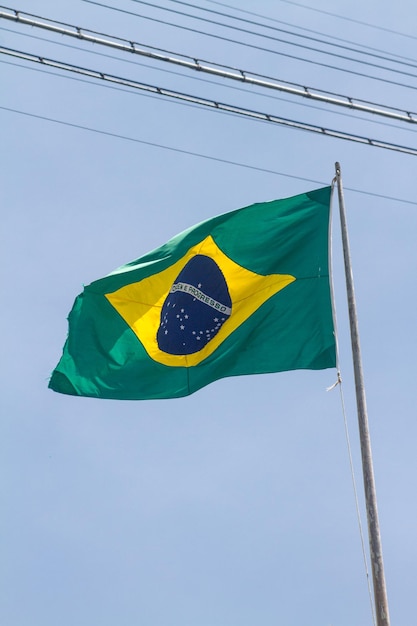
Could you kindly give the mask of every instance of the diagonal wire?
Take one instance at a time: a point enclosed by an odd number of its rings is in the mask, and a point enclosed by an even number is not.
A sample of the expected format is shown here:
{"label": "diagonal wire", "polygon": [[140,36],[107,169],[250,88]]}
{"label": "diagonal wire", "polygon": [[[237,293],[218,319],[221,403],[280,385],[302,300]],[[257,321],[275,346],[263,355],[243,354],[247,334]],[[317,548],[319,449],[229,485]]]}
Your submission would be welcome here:
{"label": "diagonal wire", "polygon": [[[329,182],[299,176],[267,168],[256,166],[241,162],[226,159],[188,150],[135,138],[129,136],[82,125],[17,109],[0,105],[0,110],[16,114],[73,128],[90,132],[97,134],[140,144],[203,159],[243,168],[263,173],[280,176],[325,186]],[[349,187],[345,187],[345,190],[350,192],[408,205],[417,206],[417,201],[406,199]]]}
{"label": "diagonal wire", "polygon": [[86,68],[58,61],[41,56],[22,52],[4,47],[0,47],[0,53],[13,57],[81,75],[119,85],[141,90],[165,97],[177,99],[181,101],[189,102],[216,110],[232,113],[248,118],[315,133],[331,137],[350,141],[415,156],[417,156],[417,148],[405,146],[324,127],[285,118],[271,114],[192,95],[152,85]]}
{"label": "diagonal wire", "polygon": [[[99,83],[92,83],[86,80],[78,78],[66,76],[56,72],[49,72],[44,68],[39,69],[16,63],[0,59],[0,63],[17,67],[23,69],[40,72],[54,76],[81,82],[124,92],[130,94],[139,94],[130,90]],[[311,103],[297,102],[274,95],[266,94],[258,92],[252,92],[257,96],[298,106],[307,107],[310,109],[325,112],[325,108],[312,105]],[[374,119],[370,119],[339,111],[332,111],[332,114],[386,127],[399,129],[398,125]],[[10,32],[34,39],[51,43],[71,49],[80,50],[75,46],[25,33],[14,33],[14,31],[0,27],[0,30]],[[246,90],[242,88],[213,81],[201,78],[191,75],[190,79],[208,84],[241,92],[247,94]],[[162,68],[156,67],[152,70],[154,70],[183,78],[185,74]],[[106,58],[120,60],[118,57],[95,51],[89,50],[82,50],[85,52]],[[124,60],[123,62],[131,64],[149,69],[151,66],[135,61]],[[406,132],[417,133],[417,128],[409,127]]]}
{"label": "diagonal wire", "polygon": [[[359,45],[364,49],[387,54],[387,50],[384,50],[342,38],[339,36],[335,36],[308,28],[297,25],[262,14],[247,10],[214,0],[206,0],[206,2],[231,9],[237,12],[261,18],[271,22],[282,24],[296,28],[302,31],[308,32],[341,42],[355,45]],[[414,61],[414,59],[391,52],[388,53],[393,57],[410,61]],[[409,35],[395,31],[391,31],[399,35],[408,37]],[[380,28],[377,26],[365,23],[363,24],[372,28]],[[339,15],[333,14],[333,16],[348,20],[351,18],[345,18]],[[304,7],[314,10],[312,7]],[[409,37],[416,38],[413,35]],[[175,2],[179,0],[171,0]]]}
{"label": "diagonal wire", "polygon": [[[172,23],[168,21],[144,15],[102,3],[95,0],[81,0],[84,2],[137,17],[147,20],[181,29],[187,31],[211,37],[223,41],[243,46],[249,48],[300,61],[346,73],[382,82],[399,86],[406,88],[417,89],[417,88],[408,84],[384,78],[381,78],[364,73],[330,64],[307,58],[305,58],[249,43],[211,33],[209,33],[194,28]],[[417,78],[417,75],[404,72],[400,72],[415,78]],[[394,71],[386,68],[387,71]]]}
{"label": "diagonal wire", "polygon": [[[243,70],[198,59],[149,46],[144,46],[135,42],[61,23],[54,20],[46,20],[36,16],[15,11],[7,13],[0,8],[0,18],[13,21],[96,44],[109,47],[119,51],[173,64],[188,69],[244,83],[253,86],[276,90],[333,105],[361,111],[412,123],[417,123],[417,114],[392,107],[385,107],[381,105],[354,98],[282,81]],[[92,0],[83,0],[89,2]]]}
{"label": "diagonal wire", "polygon": [[[417,39],[415,35],[406,34],[401,32],[374,24],[370,24],[370,23],[353,18],[334,13],[314,7],[306,5],[290,0],[279,0],[282,2],[292,5],[296,6],[323,14],[340,19],[385,32],[412,39]],[[209,2],[212,0],[206,0]]]}
{"label": "diagonal wire", "polygon": [[[406,62],[398,60],[379,54],[373,53],[337,43],[330,42],[310,35],[306,35],[273,26],[263,24],[249,19],[241,18],[219,11],[215,11],[197,6],[181,0],[170,0],[172,2],[215,14],[261,27],[305,40],[319,43],[362,55],[366,55],[367,58],[371,57],[415,68],[417,67],[416,62]],[[319,49],[303,44],[281,39],[277,37],[255,32],[241,27],[226,24],[206,18],[166,7],[163,7],[145,0],[130,0],[133,2],[187,17],[248,34],[302,48],[334,57],[375,67],[389,71],[397,71],[389,68],[343,55],[331,51]]]}

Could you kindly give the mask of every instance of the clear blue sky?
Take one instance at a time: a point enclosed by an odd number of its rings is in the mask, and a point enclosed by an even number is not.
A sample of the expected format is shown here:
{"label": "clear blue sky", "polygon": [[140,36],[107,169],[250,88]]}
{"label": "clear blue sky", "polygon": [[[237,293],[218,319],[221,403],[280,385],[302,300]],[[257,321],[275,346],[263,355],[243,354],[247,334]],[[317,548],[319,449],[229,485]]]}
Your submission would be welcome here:
{"label": "clear blue sky", "polygon": [[[415,177],[417,157],[263,123],[102,84],[1,55],[0,106],[138,140],[130,141],[1,109],[2,236],[1,483],[2,487],[0,621],[5,626],[276,626],[365,626],[372,621],[349,464],[339,390],[325,391],[336,379],[335,371],[298,372],[220,380],[190,397],[178,400],[131,402],[103,401],[62,396],[47,389],[49,375],[59,359],[67,330],[66,316],[82,286],[156,247],[197,221],[256,202],[290,196],[330,184],[336,160],[342,162],[385,564],[392,623],[413,626],[417,560],[415,482],[417,468],[415,402],[417,207]],[[409,0],[399,4],[366,0],[336,5],[328,0],[305,0],[305,7],[281,0],[230,0],[226,3],[265,17],[234,11],[234,15],[321,39],[338,36],[341,46],[369,46],[374,55],[402,57],[403,65],[334,48],[336,54],[360,58],[362,63],[314,52],[302,46],[325,48],[324,44],[298,38],[298,47],[209,24],[128,0],[103,2],[154,19],[148,20],[81,1],[10,0],[6,6],[104,33],[288,81],[407,110],[417,111],[416,5]],[[415,146],[416,127],[217,79],[0,20],[0,45],[176,90],[397,144]],[[365,537],[366,527],[339,225],[335,203],[333,257],[343,387]],[[167,0],[158,5],[294,41],[294,37],[198,10]],[[160,23],[155,18],[274,50],[278,55]],[[195,6],[231,14],[234,10],[207,0],[195,0]],[[174,151],[187,151],[277,172],[271,173]],[[366,65],[362,61],[397,69],[393,72]]]}

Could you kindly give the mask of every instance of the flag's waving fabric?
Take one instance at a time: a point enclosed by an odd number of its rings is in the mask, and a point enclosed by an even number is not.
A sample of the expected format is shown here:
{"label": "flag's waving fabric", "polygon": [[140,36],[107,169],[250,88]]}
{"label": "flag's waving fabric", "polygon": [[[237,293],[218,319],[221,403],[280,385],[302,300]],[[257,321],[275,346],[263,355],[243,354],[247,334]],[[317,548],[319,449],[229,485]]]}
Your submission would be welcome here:
{"label": "flag's waving fabric", "polygon": [[77,299],[69,316],[69,331],[62,357],[52,375],[49,388],[67,394],[118,399],[146,399],[179,397],[187,395],[218,379],[230,376],[300,369],[322,369],[335,366],[335,350],[328,268],[328,246],[330,187],[286,199],[257,204],[207,220],[178,235],[164,245],[86,287]]}

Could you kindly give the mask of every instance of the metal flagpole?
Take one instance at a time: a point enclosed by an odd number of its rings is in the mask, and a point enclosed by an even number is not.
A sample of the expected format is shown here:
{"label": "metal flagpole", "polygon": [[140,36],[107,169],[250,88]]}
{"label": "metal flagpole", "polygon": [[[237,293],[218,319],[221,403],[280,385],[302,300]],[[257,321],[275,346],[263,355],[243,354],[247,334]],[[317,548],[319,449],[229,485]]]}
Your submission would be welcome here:
{"label": "metal flagpole", "polygon": [[370,551],[371,559],[377,626],[390,626],[390,621],[384,571],[381,540],[379,527],[375,485],[365,392],[359,341],[358,325],[348,236],[345,211],[343,189],[340,164],[335,162],[337,184],[346,280],[353,361],[359,427],[363,475],[365,493]]}

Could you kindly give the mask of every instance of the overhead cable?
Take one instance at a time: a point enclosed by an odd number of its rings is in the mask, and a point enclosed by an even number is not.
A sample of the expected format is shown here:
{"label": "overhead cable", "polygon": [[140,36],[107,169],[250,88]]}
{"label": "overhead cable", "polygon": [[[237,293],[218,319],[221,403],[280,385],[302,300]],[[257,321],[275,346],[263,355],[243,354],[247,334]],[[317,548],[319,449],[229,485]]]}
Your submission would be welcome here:
{"label": "overhead cable", "polygon": [[[394,57],[415,63],[415,60],[405,56],[370,46],[335,35],[330,35],[317,30],[275,18],[268,15],[264,15],[250,11],[221,2],[214,2],[211,4],[216,4],[240,13],[244,13],[255,17],[259,17],[267,21],[286,26],[290,26],[306,33],[311,33],[315,35],[320,35],[320,37],[326,37],[327,41],[320,39],[316,40],[329,45],[331,40],[355,46],[360,46],[360,50],[356,48],[347,48],[356,52],[368,54],[368,50],[391,55],[388,57],[380,57],[376,54],[377,58],[385,58],[389,61],[394,61]],[[225,17],[269,29],[280,30],[273,26],[252,20],[247,19],[219,11],[218,11],[180,0],[170,0],[177,4],[182,4],[189,7],[217,15],[222,15]],[[296,36],[301,36],[297,33],[283,30],[283,32]],[[346,48],[335,43],[334,45],[342,48]],[[210,3],[210,0],[205,1]]]}
{"label": "overhead cable", "polygon": [[[344,39],[339,36],[335,36],[298,25],[274,18],[270,16],[247,10],[214,0],[206,0],[206,2],[231,9],[237,12],[258,17],[271,22],[282,24],[296,28],[299,30],[312,33],[343,42],[356,45],[360,45],[362,48],[378,52],[382,52],[387,53],[384,50],[363,44],[359,44],[350,40]],[[413,60],[408,57],[403,56],[392,52],[388,53],[394,57],[394,56],[400,59]],[[346,18],[337,14],[330,14],[333,16],[342,19],[350,20],[352,18]],[[380,27],[367,23],[362,24],[377,29]],[[408,37],[409,35],[395,31],[391,31],[399,35]],[[312,10],[316,10],[312,7],[308,7],[304,5],[299,5]],[[411,36],[409,37],[416,38],[415,36]],[[178,0],[171,0],[177,2]]]}
{"label": "overhead cable", "polygon": [[[309,10],[317,12],[323,14],[328,15],[335,18],[347,21],[371,28],[379,30],[400,36],[412,39],[417,39],[416,35],[411,35],[398,31],[363,21],[353,18],[334,13],[314,7],[303,4],[290,0],[279,0],[282,2]],[[215,4],[221,4],[219,3],[215,2]],[[207,0],[209,2],[213,0]]]}
{"label": "overhead cable", "polygon": [[[120,86],[110,85],[102,82],[98,83],[74,76],[66,75],[59,72],[49,71],[44,67],[32,67],[11,61],[0,59],[0,63],[11,65],[20,69],[38,72],[65,79],[81,82],[96,87],[105,88],[137,96],[155,97],[155,94],[146,94],[140,91],[134,91],[122,88]],[[389,127],[398,130],[398,125],[391,123],[379,120],[362,117],[355,117],[351,114],[339,111],[333,111],[334,115],[352,118],[381,126]],[[301,102],[295,102],[291,104],[298,106],[307,107],[318,111],[325,112],[324,108]],[[286,103],[290,102],[289,100],[267,94],[263,94],[255,93],[257,95]],[[179,101],[170,101],[171,104],[177,104],[183,106],[197,107],[196,105]],[[182,74],[169,70],[158,68],[154,68],[159,71],[166,72],[179,76],[183,76]],[[228,85],[228,89],[244,92],[242,88]],[[204,83],[219,86],[219,83],[205,80]],[[417,128],[407,128],[407,132],[417,133]],[[196,77],[192,77],[196,81],[204,80]],[[137,64],[147,68],[148,66],[139,63]],[[93,54],[102,55],[102,53],[93,52]],[[48,41],[48,40],[41,38],[41,40]],[[60,45],[67,45],[60,43]],[[103,55],[106,57],[110,55]]]}
{"label": "overhead cable", "polygon": [[270,89],[324,103],[414,124],[417,124],[417,113],[411,112],[342,95],[324,91],[275,79],[248,71],[214,63],[173,52],[164,50],[94,31],[44,18],[7,9],[0,8],[0,18],[6,19],[99,45],[106,46],[121,51],[160,61],[177,65],[181,67],[254,86]]}
{"label": "overhead cable", "polygon": [[[233,25],[227,24],[206,18],[170,8],[161,6],[144,0],[131,0],[132,2],[169,12],[215,25],[252,35],[258,36],[269,40],[294,46],[349,61],[371,66],[388,71],[398,71],[391,68],[389,68],[358,59],[353,58],[331,51],[318,49],[304,44],[285,40],[265,34],[251,31],[247,29]],[[417,68],[416,62],[408,63],[379,54],[328,41],[309,35],[298,33],[274,26],[266,25],[256,21],[238,17],[219,11],[215,11],[197,6],[181,0],[170,0],[172,2],[216,14],[221,16],[251,24],[267,29],[301,39],[334,47],[361,55],[365,55],[367,59],[371,57],[402,65],[406,65],[410,67]],[[81,0],[84,2],[90,3],[90,0]]]}
{"label": "overhead cable", "polygon": [[[11,65],[20,69],[34,71],[69,80],[81,82],[96,87],[105,88],[122,92],[132,95],[155,97],[153,94],[145,94],[139,91],[133,91],[130,89],[124,89],[119,86],[109,85],[102,82],[98,83],[73,76],[65,75],[58,72],[49,71],[44,67],[29,67],[18,62],[8,61],[0,58],[0,63]],[[363,121],[381,126],[393,128],[398,130],[398,125],[384,121],[362,117],[355,117],[351,114],[335,110],[332,114]],[[324,108],[301,102],[293,102],[292,104],[298,106],[307,107],[314,110],[325,112]],[[281,101],[285,103],[291,102],[287,99],[267,94],[261,94],[256,92],[255,95],[272,99],[275,101]],[[168,70],[159,68],[155,68],[156,70],[179,76],[183,76],[182,74]],[[238,91],[244,92],[244,89],[234,86],[227,85],[227,88]],[[177,104],[184,106],[196,107],[196,105],[182,102],[174,102]],[[209,81],[205,80],[204,83],[219,86],[219,82]],[[417,133],[417,128],[407,128],[407,132],[412,132]],[[105,55],[94,51],[93,54],[107,57],[110,55]],[[204,80],[196,77],[191,77],[195,80],[200,81]],[[64,45],[73,48],[67,44],[60,43],[59,45]],[[148,66],[138,63],[141,67],[148,67]],[[44,41],[50,41],[50,40],[39,38]],[[116,58],[111,56],[108,58]]]}
{"label": "overhead cable", "polygon": [[[65,126],[131,142],[137,143],[186,155],[222,163],[260,172],[313,183],[325,186],[329,182],[312,179],[257,166],[200,153],[162,144],[147,141],[132,137],[77,124],[66,121],[40,115],[29,112],[3,106],[0,105],[1,110]],[[345,186],[344,189],[351,192],[405,204],[412,205],[417,205],[416,201],[386,195],[348,187]]]}
{"label": "overhead cable", "polygon": [[27,61],[38,63],[42,65],[86,76],[90,78],[97,79],[170,98],[192,103],[212,109],[231,113],[248,118],[336,138],[412,155],[417,156],[417,148],[399,145],[381,140],[366,137],[285,118],[274,115],[237,106],[160,87],[151,85],[109,74],[99,71],[61,62],[41,56],[10,49],[0,46],[0,53]]}
{"label": "overhead cable", "polygon": [[[125,14],[130,15],[161,24],[170,26],[190,32],[202,35],[256,50],[307,63],[345,73],[406,88],[417,89],[414,86],[396,81],[369,75],[358,71],[322,62],[309,58],[301,57],[291,54],[238,40],[212,33],[208,33],[200,30],[142,14],[135,13],[135,12],[104,4],[95,0],[82,0],[85,2]],[[405,72],[399,72],[416,78],[415,74],[409,74]],[[388,71],[395,71],[388,68],[382,68]]]}

